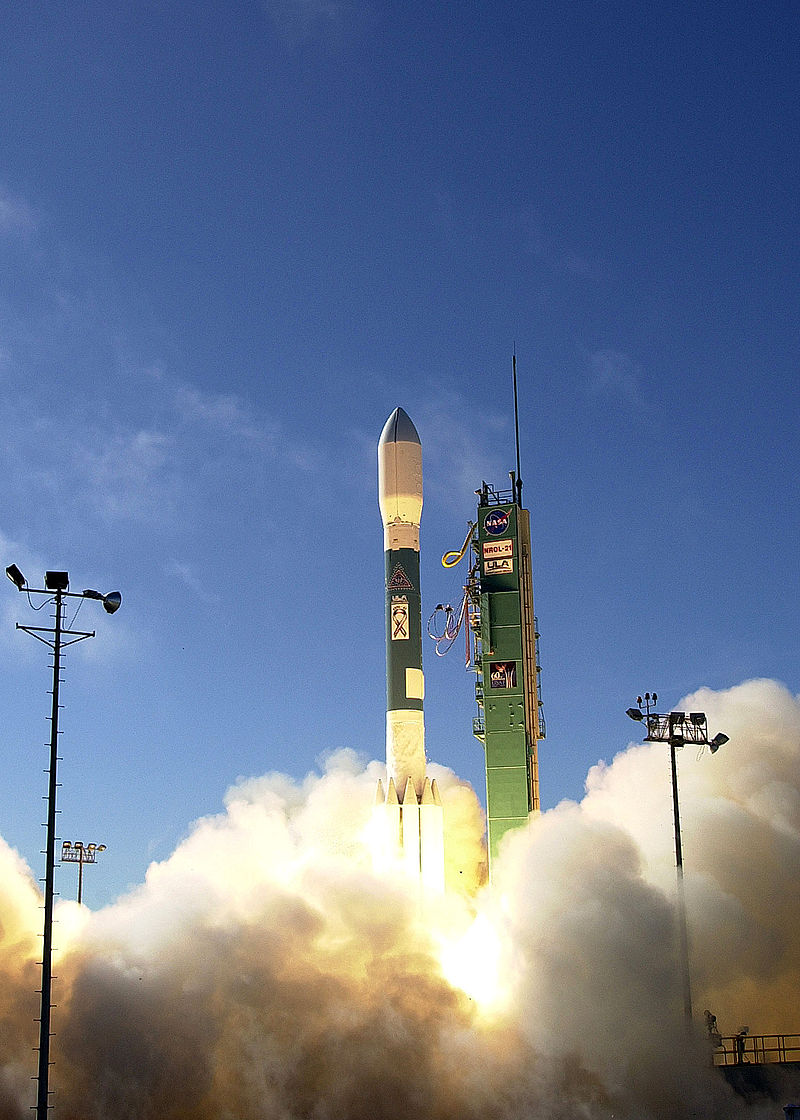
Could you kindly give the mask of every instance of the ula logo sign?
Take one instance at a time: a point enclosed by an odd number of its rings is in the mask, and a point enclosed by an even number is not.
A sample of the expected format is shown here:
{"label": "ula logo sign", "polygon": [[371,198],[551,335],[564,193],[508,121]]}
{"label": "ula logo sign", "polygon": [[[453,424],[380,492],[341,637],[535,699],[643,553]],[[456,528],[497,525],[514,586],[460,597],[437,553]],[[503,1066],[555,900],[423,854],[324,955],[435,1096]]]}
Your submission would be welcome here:
{"label": "ula logo sign", "polygon": [[509,526],[509,515],[507,511],[500,509],[489,512],[484,521],[484,528],[487,533],[493,536],[499,536],[506,532]]}

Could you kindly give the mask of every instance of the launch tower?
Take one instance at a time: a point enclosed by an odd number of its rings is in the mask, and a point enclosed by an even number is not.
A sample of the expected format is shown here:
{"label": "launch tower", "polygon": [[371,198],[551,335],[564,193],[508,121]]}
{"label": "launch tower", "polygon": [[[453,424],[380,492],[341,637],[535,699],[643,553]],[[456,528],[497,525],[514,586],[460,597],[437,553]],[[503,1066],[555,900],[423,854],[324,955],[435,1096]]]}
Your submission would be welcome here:
{"label": "launch tower", "polygon": [[538,742],[545,737],[544,717],[541,710],[538,626],[534,616],[529,514],[521,505],[518,484],[512,471],[510,490],[502,492],[484,483],[478,492],[478,519],[472,544],[475,560],[466,603],[467,623],[472,639],[469,666],[476,674],[475,692],[479,713],[473,721],[473,733],[484,744],[485,756],[489,865],[496,858],[503,835],[525,824],[532,813],[539,812]]}
{"label": "launch tower", "polygon": [[483,481],[478,496],[477,522],[471,522],[461,551],[445,553],[441,561],[446,568],[456,565],[469,550],[472,561],[458,612],[450,606],[437,606],[427,625],[439,655],[447,652],[464,625],[467,667],[476,674],[475,694],[479,713],[473,720],[473,731],[485,749],[489,874],[505,833],[524,825],[539,808],[538,742],[546,737],[541,701],[538,623],[534,613],[529,512],[522,506],[516,378],[516,358],[513,359],[516,471],[509,472],[510,488],[500,491]]}

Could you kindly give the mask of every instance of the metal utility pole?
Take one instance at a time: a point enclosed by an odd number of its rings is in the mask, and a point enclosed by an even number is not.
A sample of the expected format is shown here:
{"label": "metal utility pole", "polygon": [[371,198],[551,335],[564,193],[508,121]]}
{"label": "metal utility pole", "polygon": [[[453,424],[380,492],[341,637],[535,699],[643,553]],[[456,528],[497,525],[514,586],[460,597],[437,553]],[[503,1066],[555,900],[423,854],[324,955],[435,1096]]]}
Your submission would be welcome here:
{"label": "metal utility pole", "polygon": [[[693,1014],[691,988],[688,933],[686,910],[676,758],[676,750],[688,743],[709,747],[713,755],[729,738],[722,733],[718,733],[712,740],[708,740],[707,721],[705,713],[671,712],[663,716],[650,709],[657,703],[657,694],[645,693],[644,700],[640,695],[637,699],[637,707],[627,709],[627,716],[638,722],[644,722],[648,732],[644,742],[664,742],[669,743],[676,859],[678,925],[684,1009],[687,1020],[691,1022]],[[640,710],[644,702],[645,711]]]}
{"label": "metal utility pole", "polygon": [[89,589],[79,593],[70,593],[68,572],[47,571],[44,589],[31,588],[17,566],[13,564],[6,568],[6,574],[19,590],[31,595],[46,595],[54,602],[54,626],[50,628],[26,626],[17,623],[16,628],[24,631],[45,644],[53,651],[53,672],[47,803],[45,884],[40,1026],[38,1058],[36,1120],[47,1120],[49,1105],[50,1029],[51,1011],[53,910],[56,828],[59,695],[62,648],[94,636],[94,632],[75,631],[64,627],[64,598],[93,599],[101,601],[107,613],[112,614],[121,606],[121,596],[117,591],[105,595]]}

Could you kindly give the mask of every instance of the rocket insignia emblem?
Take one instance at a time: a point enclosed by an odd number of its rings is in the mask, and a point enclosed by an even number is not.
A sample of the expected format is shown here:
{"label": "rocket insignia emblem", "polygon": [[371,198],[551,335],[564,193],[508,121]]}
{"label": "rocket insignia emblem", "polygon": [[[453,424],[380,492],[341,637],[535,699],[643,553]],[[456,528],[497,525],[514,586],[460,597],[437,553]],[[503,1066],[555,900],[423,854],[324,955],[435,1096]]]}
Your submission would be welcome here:
{"label": "rocket insignia emblem", "polygon": [[410,636],[409,627],[409,610],[408,601],[405,596],[392,596],[391,605],[391,640],[409,640]]}
{"label": "rocket insignia emblem", "polygon": [[397,563],[387,585],[388,590],[413,590],[413,585],[408,578],[401,564]]}

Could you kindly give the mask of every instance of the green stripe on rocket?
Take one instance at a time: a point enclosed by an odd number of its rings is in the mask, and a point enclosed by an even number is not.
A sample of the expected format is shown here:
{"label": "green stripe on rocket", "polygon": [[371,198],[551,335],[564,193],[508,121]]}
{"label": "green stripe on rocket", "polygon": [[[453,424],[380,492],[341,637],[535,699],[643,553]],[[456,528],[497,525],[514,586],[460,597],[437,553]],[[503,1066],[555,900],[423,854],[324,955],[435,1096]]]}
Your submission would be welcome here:
{"label": "green stripe on rocket", "polygon": [[387,711],[410,709],[421,711],[423,707],[423,697],[414,693],[421,693],[422,650],[420,576],[420,556],[418,551],[407,549],[389,550],[385,551],[386,623],[386,691]]}

